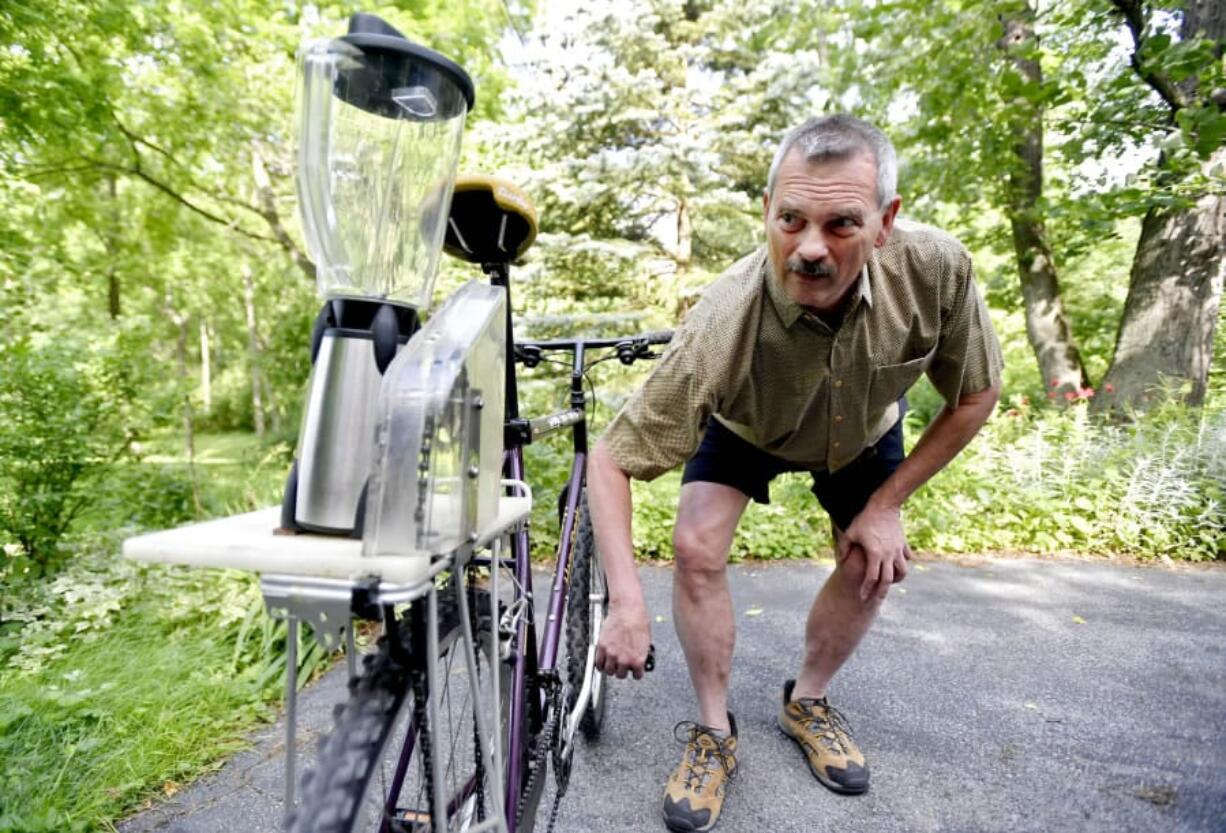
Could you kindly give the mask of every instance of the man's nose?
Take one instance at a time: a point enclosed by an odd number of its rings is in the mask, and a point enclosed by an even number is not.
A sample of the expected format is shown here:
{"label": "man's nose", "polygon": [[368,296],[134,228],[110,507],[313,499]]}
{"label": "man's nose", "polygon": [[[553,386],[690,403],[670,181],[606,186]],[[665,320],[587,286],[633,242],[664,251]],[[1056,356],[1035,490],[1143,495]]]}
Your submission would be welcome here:
{"label": "man's nose", "polygon": [[826,243],[824,234],[820,228],[811,227],[806,230],[795,251],[797,255],[809,262],[824,260],[829,254],[829,249]]}

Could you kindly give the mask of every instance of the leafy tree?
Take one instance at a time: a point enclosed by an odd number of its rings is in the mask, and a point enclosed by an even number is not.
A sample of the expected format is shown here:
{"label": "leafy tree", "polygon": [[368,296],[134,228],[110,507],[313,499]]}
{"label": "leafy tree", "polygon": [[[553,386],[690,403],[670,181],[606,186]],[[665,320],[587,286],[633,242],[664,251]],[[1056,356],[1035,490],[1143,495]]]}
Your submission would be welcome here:
{"label": "leafy tree", "polygon": [[[1226,17],[1215,0],[1189,0],[1183,9],[1171,10],[1140,0],[1112,0],[1132,39],[1131,69],[1153,92],[1147,109],[1164,116],[1165,128],[1155,179],[1157,194],[1145,212],[1114,356],[1103,386],[1110,385],[1114,395],[1099,401],[1099,408],[1146,407],[1168,379],[1182,386],[1181,398],[1192,404],[1202,404],[1206,394],[1226,270],[1226,81],[1222,60],[1226,41]],[[1165,10],[1179,19],[1178,34],[1167,30],[1161,16]]]}
{"label": "leafy tree", "polygon": [[[1040,378],[1053,394],[1083,390],[1089,380],[1061,289],[1058,264],[1069,254],[1051,220],[1067,194],[1068,183],[1059,156],[1052,159],[1049,124],[1067,103],[1066,62],[1047,41],[1055,35],[1049,9],[1041,18],[1027,0],[934,4],[897,0],[893,2],[855,4],[848,10],[850,47],[841,52],[842,85],[856,90],[859,107],[877,121],[888,123],[905,164],[903,190],[910,203],[904,210],[957,231],[973,246],[982,243],[1012,250],[1030,347],[1035,355]],[[1085,32],[1078,44],[1083,51],[1098,33]]]}
{"label": "leafy tree", "polygon": [[[497,0],[416,0],[372,7],[352,0],[315,4],[154,2],[133,5],[106,0],[19,0],[0,6],[0,39],[15,45],[0,52],[0,232],[5,243],[0,274],[22,308],[48,310],[35,318],[50,327],[94,326],[102,309],[113,319],[130,316],[162,328],[152,347],[168,365],[183,370],[147,380],[154,396],[173,386],[182,411],[201,410],[215,374],[251,369],[250,393],[260,404],[239,409],[254,421],[284,420],[308,367],[302,351],[284,372],[260,370],[283,348],[268,342],[279,309],[300,310],[312,293],[313,266],[302,251],[294,211],[291,117],[294,97],[294,51],[303,38],[342,34],[346,16],[356,10],[379,12],[408,34],[465,63],[479,87],[476,119],[497,115],[504,75],[492,54],[508,15]],[[306,325],[287,336],[305,343]]]}
{"label": "leafy tree", "polygon": [[504,75],[492,52],[508,16],[498,0],[415,0],[371,7],[352,0],[314,4],[153,0],[138,4],[101,0],[15,0],[0,9],[0,213],[0,484],[0,537],[17,542],[37,571],[55,569],[58,540],[94,498],[95,484],[135,435],[159,427],[182,433],[190,458],[196,426],[291,430],[309,365],[306,343],[314,307],[313,266],[302,251],[294,211],[292,131],[295,50],[302,39],[340,34],[351,11],[379,12],[409,35],[465,63],[478,85],[477,119],[497,115]]}

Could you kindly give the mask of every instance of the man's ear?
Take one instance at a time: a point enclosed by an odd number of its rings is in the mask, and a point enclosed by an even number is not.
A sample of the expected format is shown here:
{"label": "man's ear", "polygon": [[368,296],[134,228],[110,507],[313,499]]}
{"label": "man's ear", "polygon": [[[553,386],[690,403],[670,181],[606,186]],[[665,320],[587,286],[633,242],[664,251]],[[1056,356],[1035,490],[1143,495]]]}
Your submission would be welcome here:
{"label": "man's ear", "polygon": [[882,247],[888,240],[893,228],[896,217],[901,205],[901,197],[895,196],[882,212],[882,224],[874,243],[874,247]]}
{"label": "man's ear", "polygon": [[770,197],[769,190],[764,188],[762,195],[763,201],[763,217],[765,223],[769,218]]}

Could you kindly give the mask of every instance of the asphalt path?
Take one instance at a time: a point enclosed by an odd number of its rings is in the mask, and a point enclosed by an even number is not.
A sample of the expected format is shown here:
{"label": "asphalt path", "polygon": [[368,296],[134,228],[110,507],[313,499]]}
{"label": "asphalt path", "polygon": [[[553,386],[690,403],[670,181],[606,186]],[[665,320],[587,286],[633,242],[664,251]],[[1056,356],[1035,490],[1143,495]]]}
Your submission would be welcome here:
{"label": "asphalt path", "polygon": [[[831,565],[812,562],[731,567],[738,637],[730,695],[740,728],[741,767],[717,829],[726,833],[856,833],[1112,831],[1226,833],[1226,570],[1141,567],[1094,561],[1001,560],[923,562],[892,592],[877,623],[832,685],[831,700],[847,715],[872,769],[872,788],[863,796],[831,794],[812,778],[798,749],[774,726],[782,681],[795,673],[806,610]],[[601,741],[580,747],[556,831],[659,831],[663,785],[682,752],[672,733],[674,723],[694,717],[686,668],[671,624],[671,569],[645,566],[641,571],[652,616],[658,668],[642,682],[615,681]],[[283,784],[281,727],[269,727],[218,772],[120,826],[120,833],[273,833],[280,829]],[[342,668],[305,693],[303,746],[329,725],[331,707],[344,693]]]}

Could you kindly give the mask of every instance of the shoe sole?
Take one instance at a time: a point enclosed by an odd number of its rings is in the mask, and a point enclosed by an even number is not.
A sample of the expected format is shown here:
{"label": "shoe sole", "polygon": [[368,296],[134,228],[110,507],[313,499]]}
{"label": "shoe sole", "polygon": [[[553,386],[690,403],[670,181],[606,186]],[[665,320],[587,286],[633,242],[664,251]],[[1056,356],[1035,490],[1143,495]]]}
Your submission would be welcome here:
{"label": "shoe sole", "polygon": [[835,793],[847,795],[857,795],[866,793],[869,787],[867,783],[862,787],[847,787],[832,780],[814,766],[804,743],[791,732],[782,721],[777,721],[778,727],[783,734],[794,742],[800,750],[805,761],[814,777],[824,786]]}
{"label": "shoe sole", "polygon": [[706,833],[714,828],[718,822],[719,818],[718,814],[714,820],[704,827],[679,826],[674,826],[668,814],[664,812],[663,817],[664,824],[667,829],[673,833]]}
{"label": "shoe sole", "polygon": [[673,833],[706,833],[715,827],[714,823],[707,827],[699,828],[672,826],[666,816],[664,822],[666,828]]}

